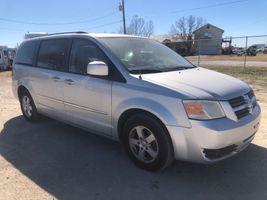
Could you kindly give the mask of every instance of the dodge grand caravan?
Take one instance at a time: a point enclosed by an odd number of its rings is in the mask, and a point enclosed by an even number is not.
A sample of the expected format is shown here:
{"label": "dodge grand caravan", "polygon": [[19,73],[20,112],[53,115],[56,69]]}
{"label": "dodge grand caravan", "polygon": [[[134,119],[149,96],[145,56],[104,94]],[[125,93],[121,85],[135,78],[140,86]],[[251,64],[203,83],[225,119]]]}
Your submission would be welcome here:
{"label": "dodge grand caravan", "polygon": [[27,40],[20,45],[14,62],[13,73],[13,89],[15,96],[19,99],[24,117],[30,121],[34,121],[42,114],[84,129],[90,132],[102,135],[120,141],[123,145],[128,155],[136,165],[147,170],[156,170],[165,168],[175,159],[203,163],[213,163],[235,155],[247,147],[253,139],[259,127],[260,117],[260,109],[253,91],[246,83],[226,75],[195,66],[164,45],[150,39],[125,35],[103,34],[91,34],[79,32],[55,34]]}

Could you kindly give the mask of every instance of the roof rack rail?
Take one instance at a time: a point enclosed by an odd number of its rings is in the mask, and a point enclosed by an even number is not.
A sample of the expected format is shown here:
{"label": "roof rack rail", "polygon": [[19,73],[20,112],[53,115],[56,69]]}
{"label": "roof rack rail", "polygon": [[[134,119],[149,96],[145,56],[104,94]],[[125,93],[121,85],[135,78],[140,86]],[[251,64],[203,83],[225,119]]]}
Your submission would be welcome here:
{"label": "roof rack rail", "polygon": [[80,34],[85,34],[89,32],[79,31],[74,32],[76,31],[73,32],[63,32],[55,33],[47,34],[46,36],[54,35],[67,34],[75,33]]}

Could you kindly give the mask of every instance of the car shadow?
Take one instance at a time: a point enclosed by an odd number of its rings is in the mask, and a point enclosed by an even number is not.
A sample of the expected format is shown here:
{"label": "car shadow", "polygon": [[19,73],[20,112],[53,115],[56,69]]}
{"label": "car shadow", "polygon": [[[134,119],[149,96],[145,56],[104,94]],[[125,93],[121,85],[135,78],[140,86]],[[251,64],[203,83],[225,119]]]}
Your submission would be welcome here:
{"label": "car shadow", "polygon": [[17,169],[46,191],[59,199],[117,199],[205,199],[267,199],[267,149],[253,144],[248,147],[245,151],[234,157],[220,163],[211,165],[202,165],[183,162],[176,162],[164,171],[158,172],[148,172],[140,169],[134,166],[124,153],[119,143],[91,134],[77,128],[52,120],[45,120],[41,122],[34,123],[30,123],[24,120],[22,115],[9,120],[5,123],[0,135],[0,154]]}

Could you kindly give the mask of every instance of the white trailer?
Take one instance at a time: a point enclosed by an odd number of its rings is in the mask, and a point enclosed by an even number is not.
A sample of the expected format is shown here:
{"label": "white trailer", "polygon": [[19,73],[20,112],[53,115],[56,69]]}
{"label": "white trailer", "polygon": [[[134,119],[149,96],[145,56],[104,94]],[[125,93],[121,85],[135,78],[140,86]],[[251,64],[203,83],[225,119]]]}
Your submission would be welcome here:
{"label": "white trailer", "polygon": [[10,66],[8,55],[8,48],[5,46],[0,46],[0,71],[7,70]]}
{"label": "white trailer", "polygon": [[25,34],[24,38],[25,40],[37,37],[48,35],[48,33],[46,32],[29,32]]}
{"label": "white trailer", "polygon": [[12,67],[13,62],[16,52],[17,49],[15,48],[9,48],[6,46],[0,46],[0,71],[11,69]]}

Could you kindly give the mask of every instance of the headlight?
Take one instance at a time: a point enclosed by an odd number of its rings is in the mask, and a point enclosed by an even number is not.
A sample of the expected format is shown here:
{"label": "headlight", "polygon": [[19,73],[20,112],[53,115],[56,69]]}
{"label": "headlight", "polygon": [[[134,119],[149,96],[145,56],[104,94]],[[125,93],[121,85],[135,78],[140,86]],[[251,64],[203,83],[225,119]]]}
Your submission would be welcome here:
{"label": "headlight", "polygon": [[216,119],[225,117],[225,114],[219,102],[215,101],[199,100],[184,100],[183,103],[185,110],[187,114],[190,119],[203,120]]}

